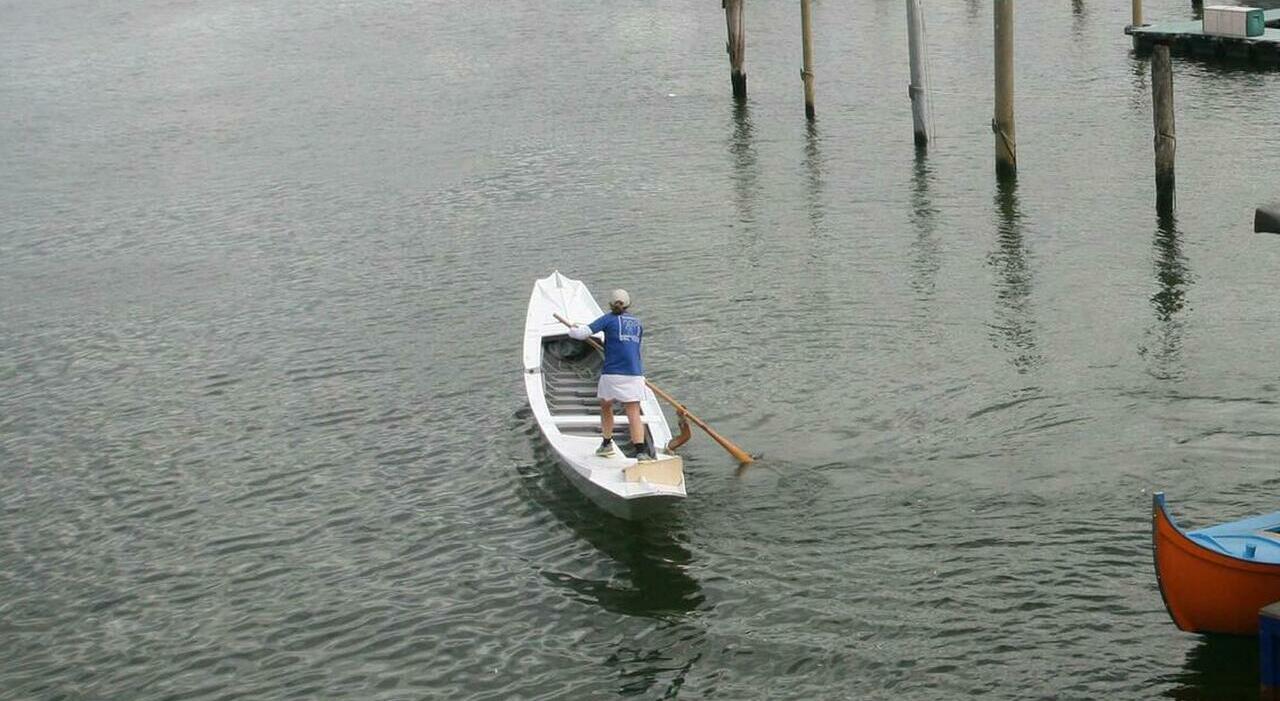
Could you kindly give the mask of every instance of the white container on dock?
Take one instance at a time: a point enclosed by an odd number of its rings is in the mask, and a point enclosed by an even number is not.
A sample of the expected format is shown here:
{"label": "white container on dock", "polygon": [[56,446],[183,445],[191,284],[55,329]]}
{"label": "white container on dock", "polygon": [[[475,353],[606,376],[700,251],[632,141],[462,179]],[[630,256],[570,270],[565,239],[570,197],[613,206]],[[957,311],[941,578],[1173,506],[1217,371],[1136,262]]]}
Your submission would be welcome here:
{"label": "white container on dock", "polygon": [[1242,38],[1261,36],[1265,31],[1265,19],[1262,9],[1247,7],[1218,5],[1203,7],[1203,33],[1207,35]]}

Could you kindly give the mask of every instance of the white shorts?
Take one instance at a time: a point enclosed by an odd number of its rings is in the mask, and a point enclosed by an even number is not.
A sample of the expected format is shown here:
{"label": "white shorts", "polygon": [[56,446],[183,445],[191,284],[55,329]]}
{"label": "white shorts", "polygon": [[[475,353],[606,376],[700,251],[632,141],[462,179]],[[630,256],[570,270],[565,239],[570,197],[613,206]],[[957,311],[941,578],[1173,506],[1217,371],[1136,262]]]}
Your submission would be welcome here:
{"label": "white shorts", "polygon": [[625,402],[638,402],[644,400],[645,381],[643,376],[618,375],[614,374],[601,374],[598,384],[597,397],[603,400],[611,400]]}

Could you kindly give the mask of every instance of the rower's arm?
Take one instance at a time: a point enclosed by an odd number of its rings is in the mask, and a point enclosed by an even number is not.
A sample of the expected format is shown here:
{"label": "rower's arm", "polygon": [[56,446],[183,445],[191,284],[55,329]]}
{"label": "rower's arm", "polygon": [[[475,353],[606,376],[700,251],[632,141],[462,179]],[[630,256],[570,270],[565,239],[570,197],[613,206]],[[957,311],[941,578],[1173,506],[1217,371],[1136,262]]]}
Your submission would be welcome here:
{"label": "rower's arm", "polygon": [[605,321],[612,315],[606,314],[587,325],[576,324],[569,329],[568,335],[576,340],[585,340],[593,334],[603,330]]}

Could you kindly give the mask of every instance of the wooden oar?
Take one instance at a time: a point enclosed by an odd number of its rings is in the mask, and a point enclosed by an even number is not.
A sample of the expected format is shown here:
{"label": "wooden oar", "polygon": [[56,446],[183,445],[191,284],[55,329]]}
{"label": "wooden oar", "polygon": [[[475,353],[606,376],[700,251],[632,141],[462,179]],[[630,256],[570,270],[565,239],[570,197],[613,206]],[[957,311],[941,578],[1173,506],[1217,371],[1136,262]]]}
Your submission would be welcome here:
{"label": "wooden oar", "polygon": [[[646,385],[659,397],[671,404],[678,414],[685,416],[728,452],[742,465],[751,464],[754,460],[748,453],[715,431],[702,420],[691,412],[673,397],[646,379]],[[552,314],[558,321],[570,328],[575,325],[558,314]],[[594,338],[588,337],[587,342],[594,348],[603,352],[603,348]]]}

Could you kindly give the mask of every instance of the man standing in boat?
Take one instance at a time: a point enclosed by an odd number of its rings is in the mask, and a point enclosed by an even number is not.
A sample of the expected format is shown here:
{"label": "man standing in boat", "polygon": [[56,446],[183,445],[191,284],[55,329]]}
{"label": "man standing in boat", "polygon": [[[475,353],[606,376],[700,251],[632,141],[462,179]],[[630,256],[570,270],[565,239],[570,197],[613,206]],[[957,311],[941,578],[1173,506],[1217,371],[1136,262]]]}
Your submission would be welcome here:
{"label": "man standing in boat", "polygon": [[591,322],[588,326],[576,325],[569,330],[569,336],[577,340],[585,340],[593,334],[603,332],[605,338],[604,349],[605,357],[596,395],[600,398],[602,442],[596,453],[606,457],[616,454],[613,439],[613,402],[621,402],[628,420],[630,437],[635,453],[629,456],[642,460],[656,460],[652,446],[647,445],[640,407],[646,387],[640,353],[643,331],[642,323],[627,311],[630,305],[630,297],[624,289],[613,290],[610,299],[610,312]]}

